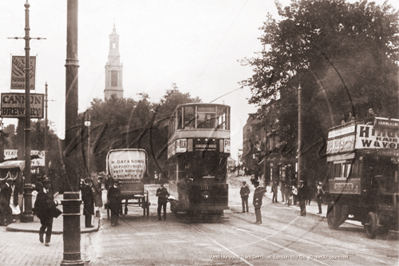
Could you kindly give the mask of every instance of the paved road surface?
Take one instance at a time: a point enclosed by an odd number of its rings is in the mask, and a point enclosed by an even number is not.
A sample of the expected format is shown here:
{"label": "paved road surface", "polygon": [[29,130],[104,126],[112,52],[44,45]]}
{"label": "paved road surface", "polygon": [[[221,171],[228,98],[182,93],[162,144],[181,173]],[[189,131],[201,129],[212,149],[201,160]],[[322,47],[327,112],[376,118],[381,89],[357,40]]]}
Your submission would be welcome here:
{"label": "paved road surface", "polygon": [[[378,237],[373,240],[367,239],[362,228],[352,224],[345,223],[337,230],[329,230],[324,216],[309,214],[305,217],[300,217],[298,208],[288,207],[279,203],[271,204],[269,191],[262,207],[263,225],[253,224],[255,218],[252,206],[249,213],[241,213],[241,203],[238,194],[240,181],[249,177],[240,177],[230,179],[229,203],[232,209],[225,213],[229,220],[221,223],[201,223],[185,222],[176,218],[170,213],[169,204],[167,221],[156,222],[156,185],[145,186],[149,189],[152,204],[149,219],[142,217],[142,210],[137,207],[129,207],[129,214],[121,220],[121,226],[111,227],[105,211],[102,212],[101,228],[98,232],[81,234],[81,248],[82,258],[86,265],[265,265],[397,265],[399,261],[398,256],[398,234],[390,233],[386,238]],[[53,235],[50,248],[38,242],[37,233],[10,232],[0,227],[0,265],[59,265],[62,259],[63,246],[62,235]]]}
{"label": "paved road surface", "polygon": [[[168,213],[167,221],[156,222],[156,206],[152,206],[150,219],[143,218],[141,210],[137,210],[133,207],[128,210],[134,212],[123,218],[120,227],[110,227],[110,221],[104,219],[102,229],[97,233],[84,236],[91,239],[85,241],[86,245],[82,249],[91,265],[266,265],[354,265],[366,265],[375,264],[394,265],[398,263],[398,240],[396,234],[390,234],[387,239],[378,238],[374,240],[367,239],[361,227],[345,223],[339,230],[329,230],[324,217],[309,215],[305,217],[298,216],[298,211],[281,204],[272,204],[268,198],[264,198],[263,217],[263,225],[252,224],[255,220],[253,209],[248,213],[241,213],[240,199],[232,197],[238,193],[238,187],[231,187],[230,200],[232,210],[225,213],[230,218],[228,222],[218,223],[188,223],[178,219]],[[157,186],[148,186],[153,204],[157,201],[154,195]]]}

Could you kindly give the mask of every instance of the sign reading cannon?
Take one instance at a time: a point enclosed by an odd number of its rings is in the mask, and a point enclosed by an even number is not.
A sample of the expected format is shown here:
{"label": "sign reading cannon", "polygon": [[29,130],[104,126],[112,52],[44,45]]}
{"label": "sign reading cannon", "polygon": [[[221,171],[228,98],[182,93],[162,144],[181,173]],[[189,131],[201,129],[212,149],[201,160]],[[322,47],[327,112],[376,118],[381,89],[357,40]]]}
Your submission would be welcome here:
{"label": "sign reading cannon", "polygon": [[[11,77],[11,89],[25,90],[25,73],[26,63],[25,56],[12,56]],[[34,56],[30,56],[29,63],[29,84],[30,90],[35,90],[35,84],[36,62],[36,57]]]}
{"label": "sign reading cannon", "polygon": [[[25,117],[25,93],[1,93],[1,118],[21,118]],[[32,119],[39,119],[43,118],[44,102],[44,94],[30,94],[30,110]]]}

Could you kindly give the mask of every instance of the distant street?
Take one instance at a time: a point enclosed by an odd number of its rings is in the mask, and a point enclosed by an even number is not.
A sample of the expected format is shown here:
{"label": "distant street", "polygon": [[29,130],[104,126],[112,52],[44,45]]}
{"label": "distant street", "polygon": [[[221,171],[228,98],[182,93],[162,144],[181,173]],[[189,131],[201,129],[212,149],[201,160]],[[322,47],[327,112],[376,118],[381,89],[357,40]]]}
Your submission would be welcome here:
{"label": "distant street", "polygon": [[263,224],[259,225],[254,224],[255,219],[252,205],[249,213],[241,213],[241,201],[239,197],[239,182],[237,178],[231,176],[229,198],[231,209],[224,214],[230,219],[221,223],[189,223],[178,219],[168,212],[167,221],[156,222],[156,202],[155,191],[158,185],[146,185],[150,192],[152,205],[149,220],[142,217],[142,210],[137,207],[129,207],[129,214],[120,221],[121,225],[112,228],[104,210],[103,215],[102,226],[99,232],[82,235],[82,256],[89,265],[263,265],[299,265],[346,265],[351,264],[362,265],[379,264],[394,265],[398,263],[398,235],[392,232],[386,239],[378,238],[373,240],[367,239],[362,228],[351,224],[343,224],[337,231],[329,230],[325,218],[309,214],[305,217],[298,216],[298,211],[278,203],[272,204],[269,198],[265,198],[262,210]]}

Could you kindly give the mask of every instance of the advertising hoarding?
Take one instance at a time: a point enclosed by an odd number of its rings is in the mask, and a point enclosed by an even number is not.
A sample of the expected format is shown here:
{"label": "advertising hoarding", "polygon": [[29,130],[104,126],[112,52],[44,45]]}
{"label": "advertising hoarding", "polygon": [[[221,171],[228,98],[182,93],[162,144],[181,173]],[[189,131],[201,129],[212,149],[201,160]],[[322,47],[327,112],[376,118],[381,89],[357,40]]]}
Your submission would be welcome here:
{"label": "advertising hoarding", "polygon": [[[1,93],[1,118],[25,118],[25,93]],[[44,116],[44,94],[30,94],[30,99],[31,119],[42,119]]]}
{"label": "advertising hoarding", "polygon": [[[14,90],[14,89],[21,90],[25,90],[25,56],[12,56],[11,75],[11,89]],[[30,56],[29,63],[29,75],[30,85],[29,83],[30,90],[35,90],[35,85],[36,63],[36,56]]]}

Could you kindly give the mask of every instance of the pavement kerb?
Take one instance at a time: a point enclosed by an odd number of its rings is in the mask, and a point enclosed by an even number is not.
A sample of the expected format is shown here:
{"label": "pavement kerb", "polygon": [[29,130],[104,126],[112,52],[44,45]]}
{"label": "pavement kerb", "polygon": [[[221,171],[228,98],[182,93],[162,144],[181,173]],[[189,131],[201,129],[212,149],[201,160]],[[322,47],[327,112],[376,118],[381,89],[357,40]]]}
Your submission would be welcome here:
{"label": "pavement kerb", "polygon": [[[8,231],[19,232],[38,233],[40,229],[41,225],[39,221],[35,221],[33,222],[19,222],[13,223],[8,225],[6,229]],[[99,231],[101,223],[101,219],[99,218],[95,218],[94,223],[94,227],[90,228],[86,228],[85,226],[81,224],[81,233],[90,233]],[[62,216],[62,214],[60,217],[53,220],[53,225],[52,234],[56,235],[61,234],[63,234],[63,227],[59,228],[55,227],[55,224],[56,220],[61,220],[61,225],[63,225]]]}
{"label": "pavement kerb", "polygon": [[[35,215],[33,218],[33,222],[15,222],[8,225],[6,229],[7,231],[22,232],[38,233],[41,227],[40,220]],[[99,231],[101,224],[101,217],[96,217],[94,214],[94,219],[93,223],[94,227],[86,228],[85,225],[85,221],[83,213],[83,203],[80,207],[81,211],[80,220],[80,228],[81,233],[88,233],[95,232]],[[52,234],[63,234],[63,213],[57,218],[53,218],[53,223]],[[62,195],[58,195],[56,199],[59,201],[62,201]],[[57,206],[62,210],[62,204]],[[101,214],[101,209],[100,212]]]}

